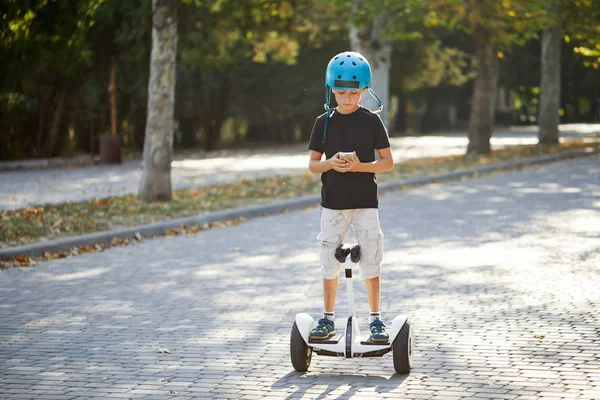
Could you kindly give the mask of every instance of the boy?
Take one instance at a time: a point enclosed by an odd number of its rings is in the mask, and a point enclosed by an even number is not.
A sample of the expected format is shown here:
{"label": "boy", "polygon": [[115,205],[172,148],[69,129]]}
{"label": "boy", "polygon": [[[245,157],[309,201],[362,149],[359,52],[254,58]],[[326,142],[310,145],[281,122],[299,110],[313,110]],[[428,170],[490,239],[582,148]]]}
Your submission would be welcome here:
{"label": "boy", "polygon": [[[346,241],[351,224],[360,248],[360,272],[365,281],[370,310],[369,326],[372,341],[385,342],[390,340],[380,313],[380,269],[383,257],[383,235],[379,226],[377,185],[374,173],[389,171],[394,165],[386,128],[377,114],[359,105],[362,94],[367,90],[376,98],[381,111],[381,103],[369,87],[371,83],[371,68],[366,58],[355,52],[343,52],[332,58],[326,69],[326,113],[316,118],[308,147],[310,151],[309,172],[321,173],[322,189],[320,232],[317,238],[321,242],[320,258],[323,275],[324,314],[310,334],[310,339],[323,340],[335,335],[334,307],[338,286],[338,275],[342,268],[335,251]],[[338,106],[332,110],[329,105],[332,90]],[[341,152],[352,152],[353,158],[340,157]],[[375,159],[375,150],[379,157]]]}

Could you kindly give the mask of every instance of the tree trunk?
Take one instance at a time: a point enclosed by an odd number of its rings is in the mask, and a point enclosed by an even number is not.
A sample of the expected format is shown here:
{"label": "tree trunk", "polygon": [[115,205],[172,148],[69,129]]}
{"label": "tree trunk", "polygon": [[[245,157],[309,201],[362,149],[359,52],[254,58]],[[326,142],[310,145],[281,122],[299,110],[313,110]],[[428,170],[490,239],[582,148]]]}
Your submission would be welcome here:
{"label": "tree trunk", "polygon": [[116,57],[113,56],[111,60],[109,90],[110,94],[111,128],[111,133],[113,136],[117,136],[117,120],[116,97]]}
{"label": "tree trunk", "polygon": [[[539,124],[539,144],[558,144],[559,140],[559,129],[560,117],[559,113],[560,103],[560,85],[562,34],[560,24],[544,29],[541,40],[541,78]],[[560,11],[560,1],[555,1],[555,9],[557,13]]]}
{"label": "tree trunk", "polygon": [[196,137],[195,139],[196,133],[194,127],[194,119],[191,117],[179,117],[178,120],[179,126],[179,130],[181,133],[181,142],[178,144],[183,148],[193,148],[196,143]]}
{"label": "tree trunk", "polygon": [[[388,123],[389,99],[389,89],[392,49],[392,40],[385,35],[384,31],[386,14],[382,12],[378,17],[364,25],[360,30],[353,26],[350,28],[349,35],[352,50],[360,53],[368,60],[372,70],[372,81],[371,86],[383,104],[384,108],[380,115],[386,127]],[[376,101],[369,94],[365,93],[361,100],[361,104],[374,111],[377,107]]]}
{"label": "tree trunk", "polygon": [[494,97],[498,75],[498,60],[496,51],[490,40],[490,35],[484,28],[480,27],[475,29],[476,50],[476,54],[478,65],[478,71],[474,86],[474,93],[472,99],[470,116],[468,126],[468,135],[469,143],[467,149],[467,153],[472,154],[487,154],[491,152],[490,141],[491,135],[493,128]]}
{"label": "tree trunk", "polygon": [[177,31],[176,10],[177,2],[172,0],[153,0],[152,5],[153,20],[152,37],[152,45],[148,94],[147,118],[143,156],[142,173],[138,195],[139,199],[147,202],[154,201],[166,201],[172,199],[171,173],[171,164],[173,148],[173,127],[175,77],[176,65]]}
{"label": "tree trunk", "polygon": [[64,84],[59,91],[57,104],[54,113],[49,133],[48,140],[46,146],[46,156],[55,156],[55,149],[60,129],[60,125],[64,111],[65,107],[66,87],[65,89]]}
{"label": "tree trunk", "polygon": [[219,79],[219,84],[217,88],[215,88],[212,97],[212,101],[209,100],[210,107],[209,107],[211,115],[207,116],[211,124],[207,128],[206,135],[205,150],[210,151],[216,149],[221,139],[221,130],[226,117],[226,113],[229,103],[229,99],[231,88],[231,83],[229,73],[225,72]]}
{"label": "tree trunk", "polygon": [[40,107],[40,112],[38,124],[38,130],[36,140],[36,146],[35,155],[40,156],[45,154],[43,143],[44,134],[46,130],[46,119],[48,112],[48,101],[46,97],[44,97],[41,102]]}
{"label": "tree trunk", "polygon": [[590,110],[590,121],[596,123],[600,121],[600,96],[594,95],[590,98],[591,107]]}
{"label": "tree trunk", "polygon": [[402,135],[406,134],[406,122],[407,114],[406,110],[407,104],[406,98],[404,94],[398,94],[398,109],[395,115],[394,127],[394,131]]}
{"label": "tree trunk", "polygon": [[420,127],[420,133],[430,133],[436,131],[442,130],[440,124],[439,117],[437,111],[439,108],[438,100],[439,96],[438,92],[436,92],[435,88],[426,88],[425,91],[426,98],[426,102],[425,111],[421,120]]}

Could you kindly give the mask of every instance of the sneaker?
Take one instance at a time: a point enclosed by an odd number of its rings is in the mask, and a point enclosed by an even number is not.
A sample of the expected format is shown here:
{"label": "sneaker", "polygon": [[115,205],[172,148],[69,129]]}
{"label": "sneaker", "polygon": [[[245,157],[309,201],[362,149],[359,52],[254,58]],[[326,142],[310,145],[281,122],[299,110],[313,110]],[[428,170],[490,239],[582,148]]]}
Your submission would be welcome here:
{"label": "sneaker", "polygon": [[389,342],[389,334],[385,331],[386,326],[380,319],[376,319],[370,323],[369,327],[370,329],[371,335],[370,339],[375,342]]}
{"label": "sneaker", "polygon": [[310,339],[318,340],[322,340],[327,339],[336,334],[335,329],[334,322],[326,318],[323,318],[318,321],[318,325],[310,332]]}

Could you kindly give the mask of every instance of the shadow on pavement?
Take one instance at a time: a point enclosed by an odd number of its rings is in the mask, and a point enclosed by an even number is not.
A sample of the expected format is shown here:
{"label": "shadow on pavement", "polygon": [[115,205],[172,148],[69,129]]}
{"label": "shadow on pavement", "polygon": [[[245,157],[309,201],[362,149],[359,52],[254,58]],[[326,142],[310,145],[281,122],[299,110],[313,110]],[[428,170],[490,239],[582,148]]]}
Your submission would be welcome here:
{"label": "shadow on pavement", "polygon": [[[320,373],[316,374],[304,373],[294,371],[288,373],[277,380],[271,387],[274,389],[285,389],[288,394],[287,399],[294,398],[304,398],[305,394],[317,400],[323,399],[334,394],[336,399],[347,399],[352,397],[360,391],[363,395],[371,394],[376,395],[388,393],[396,389],[407,379],[408,375],[399,375],[395,374],[389,377],[368,375]],[[339,359],[338,363],[342,364],[345,360]]]}

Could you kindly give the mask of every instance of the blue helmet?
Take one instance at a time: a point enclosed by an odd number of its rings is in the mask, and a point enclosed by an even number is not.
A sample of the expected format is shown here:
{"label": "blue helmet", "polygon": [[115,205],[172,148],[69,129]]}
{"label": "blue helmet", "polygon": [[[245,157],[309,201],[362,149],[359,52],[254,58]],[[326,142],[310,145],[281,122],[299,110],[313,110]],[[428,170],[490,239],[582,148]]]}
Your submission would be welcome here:
{"label": "blue helmet", "polygon": [[333,112],[330,106],[331,94],[332,89],[343,90],[359,90],[365,88],[377,100],[378,109],[375,113],[381,112],[383,108],[381,101],[370,87],[372,78],[371,66],[365,57],[356,52],[347,51],[338,54],[329,61],[326,71],[325,83],[326,91],[326,102],[324,106],[326,110],[326,116],[324,124],[324,130],[322,138],[322,143],[326,143],[326,137],[328,122]]}
{"label": "blue helmet", "polygon": [[366,58],[359,53],[348,51],[340,53],[332,58],[329,62],[326,71],[325,83],[328,88],[344,90],[368,88],[371,84],[372,73],[370,65]]}

